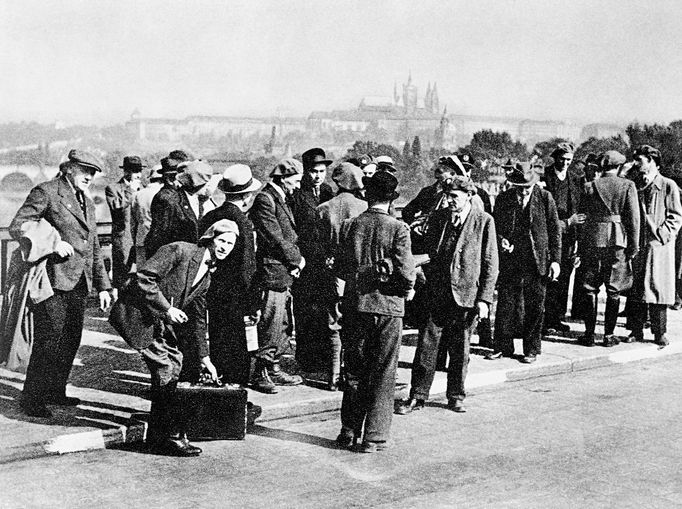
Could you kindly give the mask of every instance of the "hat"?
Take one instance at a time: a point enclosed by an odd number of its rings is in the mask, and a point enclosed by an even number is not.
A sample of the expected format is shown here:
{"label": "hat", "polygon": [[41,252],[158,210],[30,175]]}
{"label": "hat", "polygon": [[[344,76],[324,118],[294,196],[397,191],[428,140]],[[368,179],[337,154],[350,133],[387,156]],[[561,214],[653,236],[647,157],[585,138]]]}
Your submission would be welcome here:
{"label": "hat", "polygon": [[123,168],[125,172],[128,171],[133,173],[137,173],[141,172],[146,165],[144,164],[139,156],[125,156],[123,160],[123,165],[119,166],[119,168]]}
{"label": "hat", "polygon": [[178,165],[182,162],[175,159],[169,157],[165,157],[161,159],[161,167],[160,174],[171,173],[178,173]]}
{"label": "hat", "polygon": [[219,187],[225,194],[240,194],[257,191],[261,186],[261,182],[253,177],[250,167],[244,164],[236,164],[228,167],[223,172]]}
{"label": "hat", "polygon": [[573,154],[575,151],[575,145],[569,142],[560,142],[550,155],[551,158],[555,160],[560,156],[564,154],[569,153]]}
{"label": "hat", "polygon": [[213,174],[213,170],[211,166],[205,162],[200,160],[196,160],[179,163],[177,171],[179,172],[184,171],[177,178],[178,182],[183,186],[191,188],[194,188],[205,185],[210,181]]}
{"label": "hat", "polygon": [[88,152],[76,149],[71,149],[68,154],[69,161],[78,164],[79,166],[101,172],[103,166],[100,160],[94,155]]}
{"label": "hat", "polygon": [[362,168],[367,165],[373,162],[373,158],[370,155],[366,154],[362,154],[364,155],[360,155],[357,159],[359,168]]}
{"label": "hat", "polygon": [[363,182],[363,171],[357,166],[348,162],[344,162],[335,167],[331,177],[338,187],[347,190],[352,191],[361,189],[364,187]]}
{"label": "hat", "polygon": [[599,156],[598,160],[598,164],[602,169],[610,168],[614,168],[619,166],[625,163],[626,159],[624,155],[617,151],[613,150],[604,153]]}
{"label": "hat", "polygon": [[237,236],[239,236],[239,231],[237,223],[228,219],[222,219],[210,225],[198,241],[198,245],[204,245],[211,242],[216,237],[224,233],[233,233]]}
{"label": "hat", "polygon": [[642,155],[648,157],[652,159],[656,162],[659,167],[661,163],[661,152],[657,149],[649,145],[640,145],[635,149],[633,153],[633,158]]}
{"label": "hat", "polygon": [[446,193],[450,193],[456,191],[462,191],[470,193],[476,193],[476,188],[471,178],[463,176],[456,176],[452,179],[449,182],[443,185],[443,191]]}
{"label": "hat", "polygon": [[507,182],[513,185],[523,187],[529,187],[536,183],[539,179],[539,175],[529,162],[517,162],[512,170],[507,173]]}
{"label": "hat", "polygon": [[459,152],[455,154],[463,166],[469,171],[475,166],[475,160],[471,154],[467,152]]}
{"label": "hat", "polygon": [[462,163],[457,155],[453,154],[453,155],[444,156],[439,158],[438,161],[437,166],[445,167],[452,171],[457,175],[466,176],[468,173],[466,169]]}
{"label": "hat", "polygon": [[302,155],[303,168],[307,170],[312,168],[318,164],[323,164],[328,167],[333,162],[326,158],[325,151],[320,147],[307,150]]}
{"label": "hat", "polygon": [[377,171],[387,171],[391,173],[396,173],[397,170],[394,163],[393,159],[389,156],[379,156],[375,158],[373,162],[377,165]]}
{"label": "hat", "polygon": [[168,157],[175,160],[179,162],[183,162],[195,159],[192,155],[182,150],[174,150],[169,153]]}
{"label": "hat", "polygon": [[271,177],[276,176],[280,176],[287,177],[292,175],[301,174],[303,171],[303,166],[299,160],[292,158],[287,158],[282,160],[274,167],[269,176]]}
{"label": "hat", "polygon": [[398,187],[398,180],[390,171],[377,171],[372,177],[363,177],[362,180],[365,186],[368,199],[372,197],[384,201],[391,201],[396,199],[400,194],[394,190]]}
{"label": "hat", "polygon": [[150,173],[147,179],[151,182],[155,181],[160,180],[164,177],[161,171],[162,167],[161,163],[154,166],[153,166]]}

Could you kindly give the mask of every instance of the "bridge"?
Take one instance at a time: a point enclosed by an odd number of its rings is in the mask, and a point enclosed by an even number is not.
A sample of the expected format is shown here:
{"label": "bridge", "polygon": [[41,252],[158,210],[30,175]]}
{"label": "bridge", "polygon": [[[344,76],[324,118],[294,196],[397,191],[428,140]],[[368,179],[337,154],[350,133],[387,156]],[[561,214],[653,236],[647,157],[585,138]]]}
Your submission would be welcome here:
{"label": "bridge", "polygon": [[58,173],[58,166],[24,165],[0,164],[0,192],[26,192],[39,183],[51,179]]}

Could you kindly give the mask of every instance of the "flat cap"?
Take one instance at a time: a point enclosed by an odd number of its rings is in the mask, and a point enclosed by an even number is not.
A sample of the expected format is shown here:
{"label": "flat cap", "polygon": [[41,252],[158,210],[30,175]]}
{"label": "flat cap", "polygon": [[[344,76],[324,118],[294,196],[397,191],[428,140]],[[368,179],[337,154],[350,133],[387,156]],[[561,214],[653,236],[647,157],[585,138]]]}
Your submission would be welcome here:
{"label": "flat cap", "polygon": [[286,158],[277,163],[277,164],[270,173],[270,177],[277,176],[282,176],[287,177],[292,175],[301,174],[303,173],[303,166],[301,162],[296,159],[292,158]]}
{"label": "flat cap", "polygon": [[476,193],[476,188],[471,178],[464,176],[455,176],[445,185],[443,187],[444,192],[449,193],[456,191],[462,191],[470,193]]}
{"label": "flat cap", "polygon": [[69,161],[77,164],[80,166],[102,172],[103,165],[101,161],[93,154],[88,152],[77,149],[73,149],[69,151],[68,156]]}
{"label": "flat cap", "polygon": [[626,159],[624,155],[617,151],[612,150],[604,153],[599,157],[599,165],[604,168],[609,167],[616,167],[621,165],[625,163]]}
{"label": "flat cap", "polygon": [[207,184],[213,175],[213,170],[211,166],[205,162],[200,160],[182,162],[178,166],[178,171],[184,171],[176,178],[184,187],[195,188]]}
{"label": "flat cap", "polygon": [[364,175],[360,167],[357,166],[348,162],[343,162],[335,167],[332,174],[332,179],[336,184],[340,188],[351,191],[362,189],[364,187],[362,179]]}
{"label": "flat cap", "polygon": [[239,232],[238,225],[234,221],[226,219],[221,219],[211,225],[200,238],[198,242],[199,245],[204,245],[208,243],[218,236],[224,233],[233,233],[237,236],[239,236]]}
{"label": "flat cap", "polygon": [[550,155],[554,159],[564,154],[568,153],[573,154],[575,151],[575,144],[568,142],[560,142]]}

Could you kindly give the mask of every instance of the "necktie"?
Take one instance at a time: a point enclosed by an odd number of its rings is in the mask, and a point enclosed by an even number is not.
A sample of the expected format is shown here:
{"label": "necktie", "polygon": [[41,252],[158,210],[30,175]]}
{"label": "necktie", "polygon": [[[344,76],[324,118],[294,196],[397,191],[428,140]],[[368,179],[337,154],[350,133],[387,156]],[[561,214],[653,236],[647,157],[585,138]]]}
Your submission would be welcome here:
{"label": "necktie", "polygon": [[200,197],[198,200],[198,212],[199,212],[198,216],[199,218],[203,216],[204,207],[204,203],[202,199]]}
{"label": "necktie", "polygon": [[319,191],[318,187],[314,186],[313,189],[313,194],[316,200],[319,200]]}
{"label": "necktie", "polygon": [[76,196],[78,201],[84,217],[87,219],[86,204],[85,198],[83,192],[79,190],[79,191],[76,192]]}

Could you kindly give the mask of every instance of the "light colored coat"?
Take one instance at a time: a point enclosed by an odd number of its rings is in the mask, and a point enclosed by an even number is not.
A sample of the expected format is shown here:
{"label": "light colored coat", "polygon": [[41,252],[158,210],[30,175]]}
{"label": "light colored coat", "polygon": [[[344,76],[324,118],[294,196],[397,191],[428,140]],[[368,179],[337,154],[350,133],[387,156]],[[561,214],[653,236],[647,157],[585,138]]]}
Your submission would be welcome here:
{"label": "light colored coat", "polygon": [[682,207],[679,190],[675,182],[658,174],[650,185],[652,186],[648,201],[645,199],[646,193],[639,191],[639,197],[641,224],[641,234],[640,251],[633,261],[634,282],[631,297],[647,303],[671,305],[675,303],[675,238],[682,225]]}

